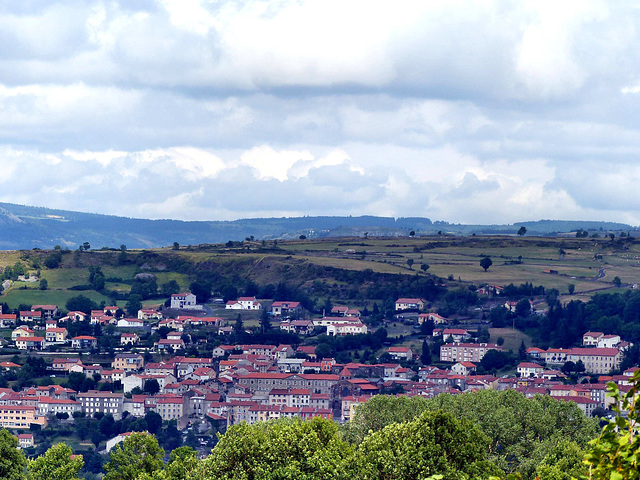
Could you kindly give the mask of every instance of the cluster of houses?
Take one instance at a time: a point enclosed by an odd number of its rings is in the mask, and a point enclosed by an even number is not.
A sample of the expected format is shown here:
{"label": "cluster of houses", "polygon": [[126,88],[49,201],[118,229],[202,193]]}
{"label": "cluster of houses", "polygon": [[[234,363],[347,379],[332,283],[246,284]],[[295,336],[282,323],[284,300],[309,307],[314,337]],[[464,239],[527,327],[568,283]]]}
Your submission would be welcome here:
{"label": "cluster of houses", "polygon": [[[379,393],[401,390],[403,395],[431,397],[441,393],[457,393],[485,389],[515,389],[528,396],[541,394],[576,403],[588,415],[597,407],[607,408],[612,400],[605,396],[605,381],[613,380],[624,389],[629,386],[630,369],[620,376],[610,377],[609,373],[620,368],[623,351],[631,345],[618,336],[595,332],[585,332],[582,347],[569,349],[527,349],[529,360],[517,366],[518,377],[505,378],[476,374],[477,366],[487,352],[503,348],[497,344],[472,342],[472,334],[464,328],[449,328],[447,319],[435,313],[418,313],[417,323],[434,322],[433,337],[444,341],[440,348],[440,361],[452,365],[447,369],[425,366],[416,371],[402,365],[415,359],[416,354],[409,346],[391,346],[386,350],[392,361],[373,365],[354,362],[342,364],[331,358],[316,358],[315,346],[267,345],[221,345],[213,349],[213,358],[194,358],[170,355],[185,348],[189,327],[213,326],[221,336],[232,331],[222,318],[187,315],[165,318],[156,309],[141,309],[136,318],[126,318],[118,307],[110,306],[90,313],[70,312],[60,319],[55,305],[36,305],[28,312],[0,315],[0,322],[4,327],[24,323],[13,330],[12,339],[20,350],[40,350],[50,345],[70,345],[73,350],[89,351],[97,346],[97,338],[90,336],[68,337],[66,322],[90,321],[93,325],[112,325],[129,330],[120,334],[120,345],[137,346],[141,340],[135,328],[169,328],[169,333],[154,345],[156,351],[170,354],[167,361],[146,363],[144,356],[136,352],[116,354],[108,366],[96,364],[86,365],[77,357],[57,357],[50,364],[51,372],[63,375],[75,372],[114,385],[114,391],[77,392],[56,385],[26,388],[19,392],[0,388],[0,427],[25,429],[33,425],[46,427],[48,419],[59,414],[111,414],[117,420],[125,413],[138,417],[155,410],[164,420],[176,420],[180,429],[192,422],[207,419],[222,428],[244,421],[251,423],[283,417],[320,417],[346,421],[352,418],[357,406]],[[280,321],[279,329],[303,335],[325,332],[329,335],[349,335],[369,332],[358,310],[344,306],[336,306],[322,318],[309,319],[299,301],[276,301],[271,304],[271,314]],[[567,386],[561,368],[569,361],[583,364],[587,373],[599,375],[597,383]],[[195,294],[172,294],[171,307],[180,310],[198,310]],[[229,310],[260,310],[265,307],[253,297],[241,297],[224,305]],[[426,303],[418,298],[399,298],[395,304],[398,311],[424,311]],[[18,369],[19,365],[3,362],[0,369]],[[499,295],[498,287],[492,286],[492,295]]]}

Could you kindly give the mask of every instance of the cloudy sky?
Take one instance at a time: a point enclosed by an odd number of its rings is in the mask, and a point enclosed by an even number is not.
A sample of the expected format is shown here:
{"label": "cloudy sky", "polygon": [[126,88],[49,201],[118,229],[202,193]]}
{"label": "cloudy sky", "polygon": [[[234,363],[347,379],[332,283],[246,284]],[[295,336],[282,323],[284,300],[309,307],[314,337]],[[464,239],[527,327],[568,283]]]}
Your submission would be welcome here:
{"label": "cloudy sky", "polygon": [[504,223],[537,219],[612,220],[640,224],[640,1],[557,1],[355,0],[226,1],[220,0],[23,0],[0,3],[0,201],[136,217],[211,220],[262,216],[349,215],[421,216],[460,223]]}

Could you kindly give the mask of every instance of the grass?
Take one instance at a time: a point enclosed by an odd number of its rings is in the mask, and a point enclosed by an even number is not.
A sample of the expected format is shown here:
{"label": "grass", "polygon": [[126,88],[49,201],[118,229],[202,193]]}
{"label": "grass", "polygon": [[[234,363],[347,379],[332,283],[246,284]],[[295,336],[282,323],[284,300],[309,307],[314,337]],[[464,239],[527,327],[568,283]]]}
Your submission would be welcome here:
{"label": "grass", "polygon": [[67,301],[71,298],[82,294],[97,303],[104,301],[110,304],[110,298],[97,292],[89,290],[85,291],[53,290],[47,290],[43,291],[38,289],[21,290],[16,288],[13,288],[2,294],[2,301],[7,303],[10,308],[18,308],[20,304],[32,305],[37,304],[54,304],[60,307],[64,307]]}
{"label": "grass", "polygon": [[527,348],[531,347],[533,344],[531,337],[520,330],[509,328],[490,328],[489,330],[491,343],[497,343],[498,338],[501,337],[505,340],[502,346],[503,350],[508,351],[510,350],[517,353],[523,340]]}

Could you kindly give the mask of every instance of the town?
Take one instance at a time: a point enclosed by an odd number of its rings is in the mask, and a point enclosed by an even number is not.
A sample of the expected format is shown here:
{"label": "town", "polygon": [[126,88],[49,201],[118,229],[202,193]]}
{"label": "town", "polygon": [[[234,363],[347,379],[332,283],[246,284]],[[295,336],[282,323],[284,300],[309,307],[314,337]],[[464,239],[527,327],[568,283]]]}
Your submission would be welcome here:
{"label": "town", "polygon": [[[128,317],[120,307],[108,306],[88,312],[64,310],[56,305],[33,305],[29,310],[0,314],[0,327],[11,330],[11,342],[22,354],[0,364],[5,379],[21,379],[10,388],[0,388],[0,426],[15,431],[23,448],[35,448],[39,434],[51,424],[71,422],[79,418],[143,418],[153,412],[164,422],[172,422],[177,432],[188,430],[197,438],[201,457],[209,453],[212,432],[225,432],[231,425],[294,417],[305,419],[317,417],[348,423],[358,406],[379,394],[430,397],[489,389],[519,391],[527,397],[545,395],[576,404],[588,417],[611,409],[614,400],[606,394],[607,382],[615,382],[622,391],[629,388],[636,366],[621,370],[623,356],[634,345],[617,335],[591,331],[583,332],[580,348],[520,348],[514,374],[499,375],[503,346],[479,339],[480,331],[451,324],[449,319],[427,309],[428,301],[418,298],[397,298],[393,318],[386,320],[372,334],[360,309],[335,305],[324,316],[314,317],[297,301],[275,301],[243,296],[226,302],[222,310],[239,317],[234,321],[208,315],[191,292],[172,294],[165,307],[138,309],[136,317]],[[388,324],[401,320],[426,335],[421,349],[395,345],[382,335],[371,348],[383,352],[376,358],[371,352],[368,359],[339,361],[319,338],[372,338]],[[287,344],[246,344],[233,342],[242,327],[241,314],[256,311],[262,319],[260,327],[285,333],[294,341]],[[25,377],[25,366],[17,362],[35,358],[43,359],[42,380],[36,383]],[[499,300],[503,288],[495,285],[483,287],[494,299],[495,307],[515,312],[518,302]],[[95,446],[108,453],[128,432],[115,432],[111,438],[99,437]],[[99,356],[99,333],[118,339],[118,346]],[[213,336],[220,340],[209,351],[207,339]],[[98,334],[69,335],[82,330]]]}

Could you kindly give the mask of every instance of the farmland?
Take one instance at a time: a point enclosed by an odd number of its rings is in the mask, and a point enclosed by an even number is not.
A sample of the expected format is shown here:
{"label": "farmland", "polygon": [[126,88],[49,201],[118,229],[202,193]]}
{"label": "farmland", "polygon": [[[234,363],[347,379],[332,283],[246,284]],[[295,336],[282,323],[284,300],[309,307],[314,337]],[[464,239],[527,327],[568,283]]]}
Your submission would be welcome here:
{"label": "farmland", "polygon": [[[89,283],[88,266],[101,265],[108,290],[127,294],[136,274],[152,270],[159,285],[175,279],[181,289],[188,289],[191,282],[204,272],[208,275],[254,282],[259,285],[276,284],[283,281],[298,286],[318,280],[326,284],[347,288],[348,284],[336,277],[336,271],[371,272],[405,278],[411,277],[440,278],[449,285],[500,285],[530,283],[558,290],[566,298],[587,300],[596,292],[615,291],[614,278],[619,277],[623,289],[633,286],[640,278],[640,243],[631,238],[612,240],[608,238],[548,238],[501,236],[482,236],[460,237],[433,236],[429,237],[359,238],[256,242],[252,241],[184,247],[179,249],[131,250],[127,252],[127,261],[119,264],[113,251],[67,252],[58,268],[48,269],[41,265],[48,251],[0,251],[0,267],[10,266],[21,260],[32,275],[38,274],[34,264],[39,264],[40,277],[48,281],[48,290],[40,290],[38,282],[13,282],[0,298],[14,309],[20,304],[51,303],[62,305],[71,297],[82,293],[98,303],[102,301],[109,303],[109,298],[95,291],[76,292],[72,287]],[[480,266],[480,260],[487,255],[494,262],[486,272]],[[569,296],[569,285],[574,285],[575,291]]]}

